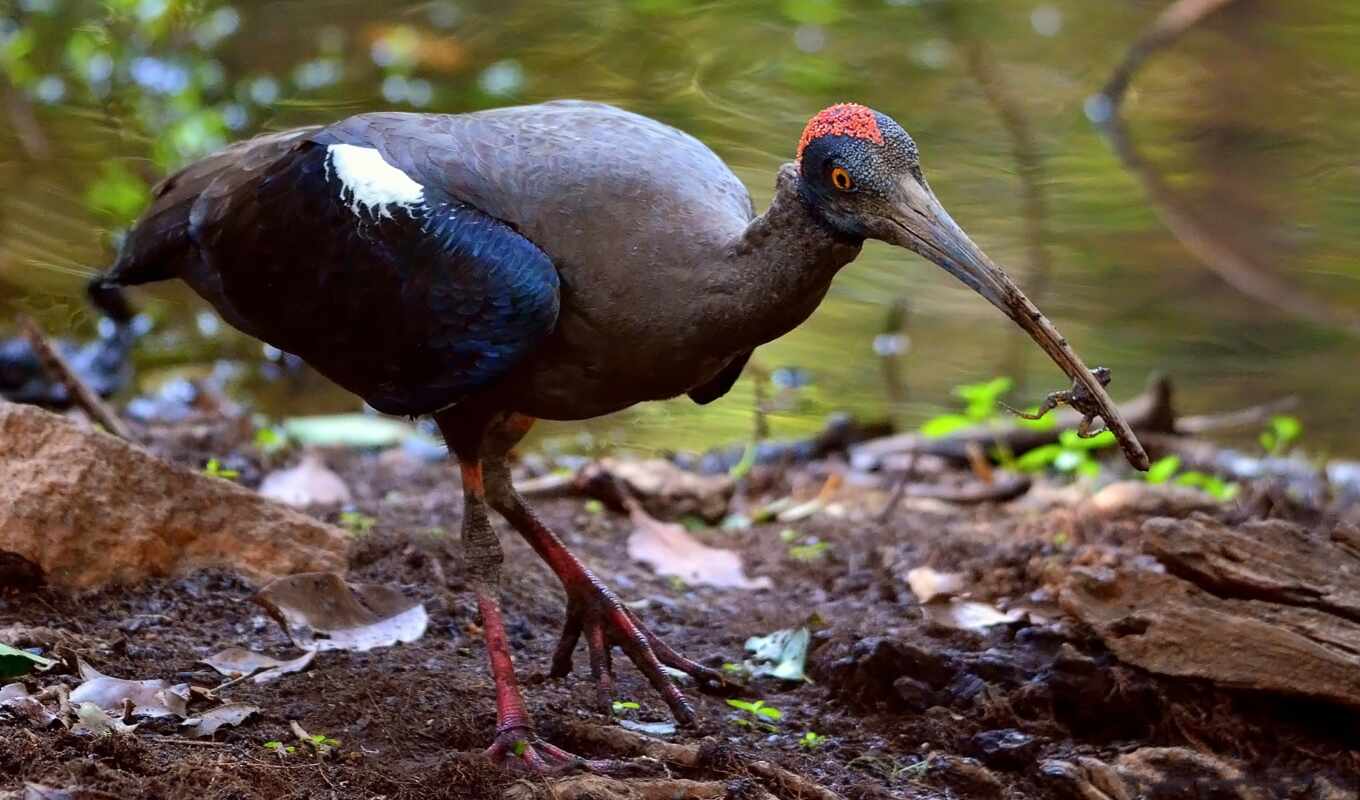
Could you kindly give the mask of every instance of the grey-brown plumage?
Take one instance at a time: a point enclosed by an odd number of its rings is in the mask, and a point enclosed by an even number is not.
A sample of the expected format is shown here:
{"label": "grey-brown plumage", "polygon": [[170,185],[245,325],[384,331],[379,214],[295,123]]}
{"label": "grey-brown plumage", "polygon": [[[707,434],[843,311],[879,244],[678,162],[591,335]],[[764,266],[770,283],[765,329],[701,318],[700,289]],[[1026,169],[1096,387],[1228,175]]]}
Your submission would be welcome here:
{"label": "grey-brown plumage", "polygon": [[300,356],[384,412],[434,415],[463,469],[465,565],[483,617],[497,694],[498,728],[490,756],[538,771],[591,765],[536,739],[515,680],[497,599],[502,554],[488,521],[488,508],[500,511],[559,575],[568,598],[567,621],[551,672],[565,675],[578,640],[585,639],[603,707],[608,708],[612,647],[621,647],[684,722],[694,711],[661,668],[685,671],[709,689],[725,685],[725,677],[674,652],[658,638],[543,525],[514,490],[505,456],[537,417],[576,420],[683,393],[704,404],[727,393],[755,348],[788,332],[815,311],[837,271],[856,257],[865,238],[881,239],[927,256],[981,294],[1027,331],[1087,392],[1136,465],[1147,460],[1101,387],[1056,330],[947,215],[924,180],[915,144],[895,121],[860,105],[833,105],[810,120],[793,163],[780,168],[771,206],[757,217],[746,189],[714,153],[696,139],[660,122],[598,103],[566,101],[458,115],[378,113],[256,138],[192,165],[163,183],[108,279],[115,284],[183,277],[235,326]]}

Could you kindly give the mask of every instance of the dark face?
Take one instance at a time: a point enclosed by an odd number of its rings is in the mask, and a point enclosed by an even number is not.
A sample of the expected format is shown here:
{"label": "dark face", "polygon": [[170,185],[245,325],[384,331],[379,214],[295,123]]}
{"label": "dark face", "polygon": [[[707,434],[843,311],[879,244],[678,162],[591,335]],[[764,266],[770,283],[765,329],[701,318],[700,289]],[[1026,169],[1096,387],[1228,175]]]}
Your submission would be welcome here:
{"label": "dark face", "polygon": [[799,146],[800,192],[810,208],[830,226],[845,236],[876,239],[911,250],[940,266],[999,308],[1037,342],[1069,377],[1086,388],[1109,427],[1116,434],[1131,465],[1146,470],[1148,457],[1104,390],[1101,377],[1093,375],[1052,324],[996,264],[981,251],[947,213],[930,188],[921,169],[917,147],[909,135],[891,118],[860,105],[842,104],[824,110],[809,122]]}

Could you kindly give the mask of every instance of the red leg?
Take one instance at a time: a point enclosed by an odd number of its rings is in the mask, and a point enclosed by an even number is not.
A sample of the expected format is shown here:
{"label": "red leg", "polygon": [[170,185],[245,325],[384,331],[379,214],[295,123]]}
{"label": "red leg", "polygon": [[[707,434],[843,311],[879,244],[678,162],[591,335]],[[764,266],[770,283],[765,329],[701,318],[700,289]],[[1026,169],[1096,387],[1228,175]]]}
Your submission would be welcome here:
{"label": "red leg", "polygon": [[[514,489],[503,454],[508,445],[487,454],[488,500],[521,534],[561,580],[568,598],[567,619],[552,661],[551,676],[560,678],[571,672],[573,650],[584,633],[593,677],[597,685],[597,696],[603,713],[610,714],[612,699],[612,673],[609,649],[619,645],[664,699],[679,723],[693,725],[695,718],[693,708],[662,667],[667,667],[691,675],[704,689],[730,689],[734,685],[719,672],[680,655],[647,628],[602,581],[597,578],[530,509]],[[502,439],[519,440],[532,420],[516,415],[502,425]]]}
{"label": "red leg", "polygon": [[617,772],[629,769],[628,765],[617,762],[588,760],[565,751],[538,738],[520,692],[502,616],[496,597],[499,581],[502,556],[498,539],[488,520],[480,461],[460,455],[465,501],[464,522],[462,535],[468,576],[476,597],[483,624],[485,643],[496,692],[497,723],[495,737],[486,754],[493,762],[515,770],[538,774],[555,774],[580,769],[601,772]]}

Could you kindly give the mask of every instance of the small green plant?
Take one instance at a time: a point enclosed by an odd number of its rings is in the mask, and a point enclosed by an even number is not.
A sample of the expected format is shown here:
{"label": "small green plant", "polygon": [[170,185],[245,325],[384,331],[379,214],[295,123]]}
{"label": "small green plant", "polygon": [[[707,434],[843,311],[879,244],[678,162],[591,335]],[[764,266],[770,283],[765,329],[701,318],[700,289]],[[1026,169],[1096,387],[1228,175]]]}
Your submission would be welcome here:
{"label": "small green plant", "polygon": [[1177,485],[1199,489],[1221,502],[1226,502],[1235,498],[1240,490],[1240,486],[1234,482],[1228,482],[1216,476],[1196,471],[1177,472],[1181,464],[1181,459],[1174,455],[1169,455],[1152,464],[1144,476],[1145,481],[1155,484],[1173,483]]}
{"label": "small green plant", "polygon": [[287,437],[281,427],[265,425],[256,430],[253,439],[254,446],[265,454],[272,454],[287,446]]}
{"label": "small green plant", "polygon": [[1174,480],[1176,484],[1195,488],[1205,492],[1220,502],[1227,502],[1235,498],[1240,491],[1240,485],[1235,482],[1228,482],[1216,476],[1196,471],[1187,471],[1177,476]]}
{"label": "small green plant", "polygon": [[1176,455],[1168,455],[1151,464],[1143,476],[1145,481],[1152,484],[1165,484],[1177,473],[1182,460]]}
{"label": "small green plant", "polygon": [[340,525],[354,535],[359,536],[369,533],[377,522],[375,518],[356,511],[342,511],[339,517]]}
{"label": "small green plant", "polygon": [[675,592],[682,592],[687,591],[688,586],[684,579],[679,576],[672,575],[668,579],[668,584],[671,590]]}
{"label": "small green plant", "polygon": [[1296,417],[1281,415],[1272,416],[1267,428],[1259,435],[1259,440],[1266,454],[1270,456],[1280,456],[1302,435],[1302,423]]}
{"label": "small green plant", "polygon": [[1025,453],[1015,460],[1015,468],[1023,472],[1037,472],[1051,467],[1057,471],[1082,476],[1094,476],[1100,473],[1100,463],[1092,456],[1093,451],[1114,445],[1116,440],[1112,432],[1107,430],[1091,437],[1080,437],[1075,430],[1065,430],[1060,433],[1058,442],[1035,448]]}
{"label": "small green plant", "polygon": [[282,742],[277,740],[272,740],[263,743],[263,747],[272,751],[282,757],[294,753],[297,747],[290,745],[286,745]]}
{"label": "small green plant", "polygon": [[511,748],[513,755],[518,758],[522,758],[528,749],[528,740],[520,739],[515,741]]}
{"label": "small green plant", "polygon": [[747,713],[751,718],[739,717],[732,720],[734,724],[743,727],[759,727],[771,732],[778,732],[778,727],[772,723],[777,723],[783,718],[783,712],[777,708],[767,705],[763,700],[749,701],[729,698],[725,701],[730,707]]}
{"label": "small green plant", "polygon": [[788,549],[788,553],[791,558],[804,562],[811,562],[820,561],[830,549],[830,543],[823,541],[816,541],[810,543],[792,546]]}
{"label": "small green plant", "polygon": [[584,504],[584,509],[587,513],[595,515],[603,513],[605,509],[604,503],[597,499],[592,498],[587,500]]}
{"label": "small green plant", "polygon": [[800,537],[800,533],[796,529],[790,528],[784,528],[779,534],[781,541],[788,544],[792,543]]}
{"label": "small green plant", "polygon": [[725,662],[722,666],[722,671],[735,675],[743,675],[748,672],[747,668],[742,664],[733,662]]}
{"label": "small green plant", "polygon": [[962,429],[989,421],[997,415],[999,399],[1013,387],[1013,381],[1007,377],[998,377],[982,383],[960,385],[953,389],[953,395],[965,402],[964,413],[949,413],[938,415],[928,420],[922,425],[920,430],[923,435],[933,438],[943,437]]}
{"label": "small green plant", "polygon": [[335,748],[340,746],[341,742],[324,734],[309,734],[306,741],[320,754],[324,754]]}
{"label": "small green plant", "polygon": [[641,705],[633,701],[616,701],[612,702],[612,710],[615,716],[622,716],[626,712],[632,710],[639,710]]}
{"label": "small green plant", "polygon": [[799,740],[800,747],[809,750],[815,749],[826,743],[828,737],[818,734],[813,731],[806,731]]}
{"label": "small green plant", "polygon": [[202,470],[203,474],[228,480],[235,480],[240,474],[238,470],[223,467],[219,459],[214,457],[209,459]]}

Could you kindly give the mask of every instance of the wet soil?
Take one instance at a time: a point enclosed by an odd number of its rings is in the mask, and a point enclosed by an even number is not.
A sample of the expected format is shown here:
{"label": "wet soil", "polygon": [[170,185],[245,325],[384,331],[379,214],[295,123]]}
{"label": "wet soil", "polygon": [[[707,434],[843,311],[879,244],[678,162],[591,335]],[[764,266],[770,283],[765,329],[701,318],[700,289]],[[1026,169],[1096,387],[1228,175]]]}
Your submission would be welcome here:
{"label": "wet soil", "polygon": [[[1112,564],[1137,557],[1140,518],[1082,519],[1064,502],[958,508],[936,501],[906,499],[883,524],[867,510],[882,496],[848,489],[838,508],[802,522],[700,533],[708,543],[740,551],[750,574],[771,577],[772,591],[725,591],[685,586],[651,573],[625,556],[629,519],[566,497],[536,504],[565,540],[677,650],[714,666],[741,661],[745,638],[808,623],[814,630],[807,683],[752,682],[745,693],[784,712],[772,731],[740,725],[724,699],[690,692],[703,718],[699,731],[680,731],[675,742],[708,742],[725,755],[671,772],[678,777],[727,781],[730,797],[759,796],[745,756],[772,761],[848,798],[1111,798],[1136,796],[1071,777],[1078,764],[1171,764],[1136,787],[1146,798],[1354,797],[1360,781],[1360,727],[1352,710],[1149,674],[1115,659],[1091,633],[1057,609],[1054,583],[1073,565]],[[480,751],[491,741],[496,718],[476,612],[462,584],[457,542],[460,492],[454,470],[395,456],[330,454],[328,460],[354,488],[358,509],[377,520],[370,531],[356,535],[350,577],[395,586],[430,609],[430,628],[418,642],[364,653],[323,652],[307,670],[264,685],[242,682],[223,694],[262,707],[261,715],[206,740],[187,740],[168,722],[145,721],[134,736],[96,738],[0,720],[0,794],[33,783],[84,790],[76,796],[134,798],[496,798],[519,779],[486,763]],[[57,628],[64,644],[106,674],[129,678],[163,677],[209,687],[223,680],[197,661],[231,644],[281,655],[294,652],[280,628],[249,600],[254,588],[228,573],[208,572],[75,598],[46,590],[0,595],[0,623]],[[594,710],[582,652],[572,677],[556,681],[544,675],[563,619],[564,600],[555,578],[513,533],[502,531],[508,561],[503,595],[514,656],[542,737],[588,757],[616,756],[573,734],[575,724],[612,724]],[[919,565],[964,574],[975,600],[1031,611],[1026,618],[975,633],[926,618],[904,579],[906,570]],[[640,675],[619,656],[617,696],[641,704],[633,719],[664,722],[668,712]],[[830,465],[752,476],[763,497],[816,489]],[[268,741],[294,742],[290,721],[342,743],[324,759],[304,749],[282,758],[262,745]],[[780,533],[789,526],[829,544],[814,561],[795,558]],[[173,456],[195,464],[201,454],[181,446]],[[809,730],[825,738],[813,749],[799,744]],[[75,678],[41,677],[32,686]]]}

